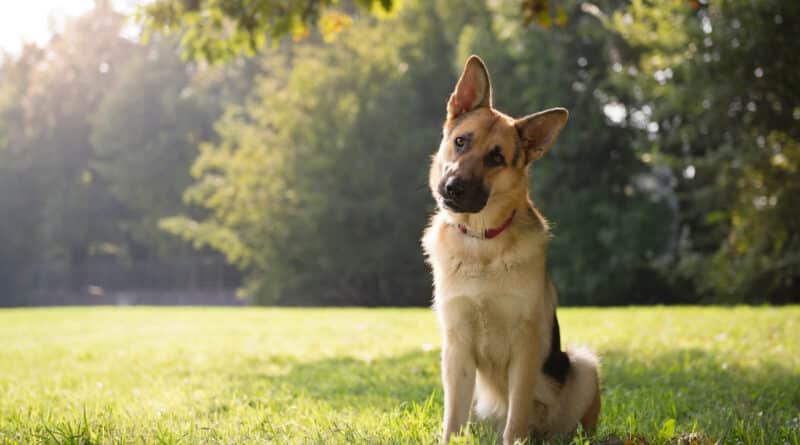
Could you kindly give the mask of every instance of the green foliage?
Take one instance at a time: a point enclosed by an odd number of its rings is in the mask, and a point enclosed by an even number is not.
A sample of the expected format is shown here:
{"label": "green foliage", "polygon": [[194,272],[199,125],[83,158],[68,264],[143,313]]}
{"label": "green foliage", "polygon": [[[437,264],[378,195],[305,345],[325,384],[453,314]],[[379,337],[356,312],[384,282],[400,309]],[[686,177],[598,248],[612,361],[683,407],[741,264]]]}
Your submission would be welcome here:
{"label": "green foliage", "polygon": [[[439,340],[434,313],[427,309],[232,309],[76,308],[0,311],[0,363],[14,363],[0,368],[0,443],[52,444],[61,443],[324,443],[328,444],[435,443],[441,429],[442,397],[439,369]],[[566,343],[591,345],[602,358],[603,407],[598,431],[593,436],[585,432],[545,443],[622,443],[631,437],[653,443],[705,443],[792,444],[800,442],[800,386],[800,344],[796,340],[800,308],[734,308],[663,308],[565,309],[559,312]],[[500,443],[488,424],[477,424],[462,443]]]}
{"label": "green foliage", "polygon": [[665,264],[672,279],[691,281],[699,295],[714,300],[790,301],[795,298],[800,272],[800,237],[798,155],[800,92],[795,78],[798,43],[800,4],[794,2],[729,0],[704,6],[685,3],[657,6],[638,1],[614,14],[612,28],[619,33],[628,49],[621,61],[625,66],[612,78],[618,91],[636,91],[627,105],[632,125],[641,129],[637,144],[642,155],[675,172],[673,186],[679,202],[673,217],[681,235],[672,252],[673,259]]}
{"label": "green foliage", "polygon": [[221,112],[219,103],[205,108],[196,88],[190,84],[193,67],[185,65],[178,56],[176,46],[165,41],[133,53],[121,70],[109,92],[105,95],[93,115],[91,141],[95,152],[90,166],[107,185],[107,191],[127,210],[124,219],[119,222],[121,235],[151,254],[158,250],[165,255],[169,247],[176,248],[173,238],[158,229],[158,220],[174,212],[181,201],[181,195],[190,182],[189,166],[196,156],[198,143],[212,138],[212,122]]}
{"label": "green foliage", "polygon": [[[276,46],[284,36],[291,35],[295,41],[309,37],[314,29],[320,30],[327,41],[334,38],[336,34],[352,25],[352,17],[367,11],[378,17],[384,17],[399,9],[405,3],[398,0],[354,0],[342,2],[338,0],[311,0],[287,2],[279,2],[272,0],[253,0],[245,2],[218,0],[154,0],[140,9],[137,18],[148,34],[154,32],[165,34],[178,33],[182,36],[184,55],[190,59],[201,59],[211,62],[225,61],[240,55],[254,56],[270,42]],[[554,25],[565,26],[568,20],[565,10],[558,1],[553,4],[547,0],[514,0],[514,13],[526,25],[535,24],[546,29]],[[443,6],[449,9],[471,9],[467,4],[457,2],[448,4],[443,2]]]}
{"label": "green foliage", "polygon": [[[41,184],[32,174],[35,160],[28,147],[20,143],[26,132],[24,98],[27,87],[35,73],[35,67],[41,59],[41,52],[28,47],[15,64],[3,63],[0,67],[0,79],[5,79],[0,85],[0,192],[0,207],[3,215],[0,219],[0,245],[4,246],[0,252],[0,293],[10,294],[16,289],[29,285],[31,279],[30,268],[37,255],[39,234],[36,229],[40,216]],[[23,191],[28,193],[12,193],[8,191]],[[12,302],[19,301],[13,297]]]}
{"label": "green foliage", "polygon": [[[138,15],[139,21],[151,32],[167,33],[178,30],[181,34],[185,57],[195,59],[200,58],[210,61],[228,60],[241,54],[252,56],[268,42],[277,43],[282,36],[291,35],[297,40],[307,37],[310,33],[310,28],[318,24],[325,25],[330,19],[343,20],[341,13],[336,12],[326,15],[338,0],[315,0],[280,2],[272,0],[254,0],[246,2],[237,2],[221,0],[156,0],[144,6]],[[355,4],[365,10],[389,12],[393,9],[395,0],[355,0]]]}

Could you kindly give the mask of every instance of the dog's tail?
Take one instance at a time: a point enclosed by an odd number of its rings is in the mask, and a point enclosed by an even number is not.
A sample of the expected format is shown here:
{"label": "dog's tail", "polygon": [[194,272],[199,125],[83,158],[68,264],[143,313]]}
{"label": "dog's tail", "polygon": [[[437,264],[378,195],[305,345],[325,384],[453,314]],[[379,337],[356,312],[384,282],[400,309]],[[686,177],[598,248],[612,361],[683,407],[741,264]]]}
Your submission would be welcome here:
{"label": "dog's tail", "polygon": [[558,393],[557,399],[548,416],[550,421],[549,430],[554,433],[574,431],[579,421],[584,430],[593,430],[597,424],[601,407],[599,361],[595,354],[585,347],[570,348],[566,350],[570,365],[566,380]]}

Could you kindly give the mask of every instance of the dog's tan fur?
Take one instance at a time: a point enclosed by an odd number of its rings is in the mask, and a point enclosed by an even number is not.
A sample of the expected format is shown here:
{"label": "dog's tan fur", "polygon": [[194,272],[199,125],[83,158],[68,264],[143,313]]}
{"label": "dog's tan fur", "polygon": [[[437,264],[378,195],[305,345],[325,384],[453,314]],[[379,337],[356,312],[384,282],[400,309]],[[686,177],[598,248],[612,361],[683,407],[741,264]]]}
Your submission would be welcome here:
{"label": "dog's tan fur", "polygon": [[[423,237],[423,245],[433,270],[435,294],[434,305],[443,334],[442,370],[445,398],[443,437],[445,442],[465,426],[473,406],[477,416],[493,419],[502,430],[504,444],[526,438],[532,430],[547,434],[570,432],[581,422],[585,428],[595,427],[600,410],[598,363],[594,355],[584,349],[568,350],[569,372],[563,385],[542,374],[543,363],[549,351],[557,300],[556,291],[546,272],[546,251],[550,236],[548,224],[535,208],[528,195],[528,167],[531,161],[542,156],[554,141],[567,119],[566,109],[552,109],[520,119],[514,119],[492,108],[490,80],[484,64],[477,56],[471,56],[448,104],[448,115],[441,144],[431,163],[430,185],[439,207]],[[476,213],[459,213],[449,210],[438,190],[441,181],[452,174],[481,179],[490,192],[486,205]],[[494,147],[500,147],[506,165],[488,168],[483,159]],[[512,223],[498,236],[488,240],[470,235],[501,226],[513,214]],[[458,134],[471,133],[470,149],[462,154],[456,154],[453,140]],[[458,225],[465,227],[469,233],[462,233]]]}

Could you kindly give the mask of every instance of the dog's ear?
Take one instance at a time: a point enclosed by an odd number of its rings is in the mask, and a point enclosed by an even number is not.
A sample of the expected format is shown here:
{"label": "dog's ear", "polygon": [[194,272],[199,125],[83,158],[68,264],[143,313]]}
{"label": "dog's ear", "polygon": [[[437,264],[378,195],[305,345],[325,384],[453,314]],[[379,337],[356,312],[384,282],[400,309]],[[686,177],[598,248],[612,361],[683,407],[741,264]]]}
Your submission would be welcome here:
{"label": "dog's ear", "polygon": [[525,163],[541,158],[544,154],[555,141],[558,135],[568,119],[568,111],[563,108],[553,108],[515,120],[515,126],[519,135],[522,149],[525,154]]}
{"label": "dog's ear", "polygon": [[492,97],[490,78],[485,65],[481,59],[475,55],[471,55],[467,61],[461,76],[448,102],[447,109],[449,118],[453,118],[462,114],[480,107],[491,107],[491,95]]}

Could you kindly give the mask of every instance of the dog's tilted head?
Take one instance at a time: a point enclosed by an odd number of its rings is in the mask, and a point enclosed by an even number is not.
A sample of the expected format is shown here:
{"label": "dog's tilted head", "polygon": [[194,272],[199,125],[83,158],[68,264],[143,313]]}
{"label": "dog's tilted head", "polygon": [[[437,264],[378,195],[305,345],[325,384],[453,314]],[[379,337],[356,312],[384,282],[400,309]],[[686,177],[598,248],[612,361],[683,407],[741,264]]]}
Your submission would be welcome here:
{"label": "dog's tilted head", "polygon": [[478,213],[489,207],[509,204],[522,196],[527,200],[527,168],[531,161],[540,158],[553,143],[566,122],[569,113],[563,108],[550,109],[518,119],[512,118],[492,108],[492,90],[489,74],[482,60],[476,56],[471,56],[467,61],[462,74],[447,104],[447,118],[443,131],[443,139],[431,165],[430,186],[439,206],[446,211],[456,213]]}

